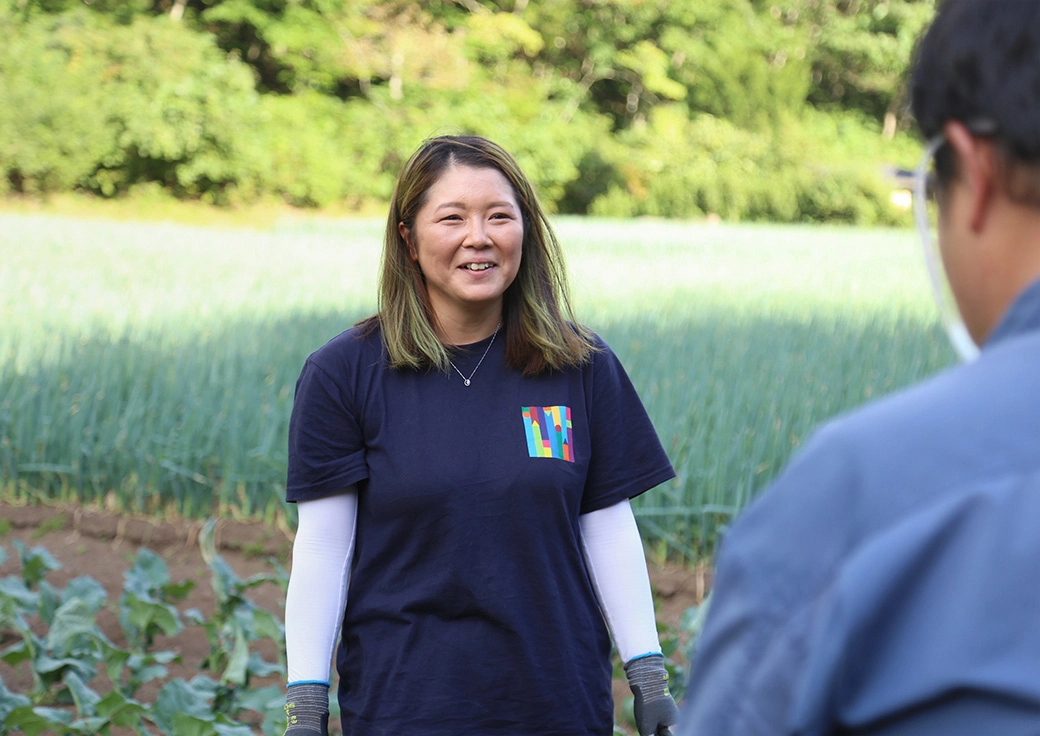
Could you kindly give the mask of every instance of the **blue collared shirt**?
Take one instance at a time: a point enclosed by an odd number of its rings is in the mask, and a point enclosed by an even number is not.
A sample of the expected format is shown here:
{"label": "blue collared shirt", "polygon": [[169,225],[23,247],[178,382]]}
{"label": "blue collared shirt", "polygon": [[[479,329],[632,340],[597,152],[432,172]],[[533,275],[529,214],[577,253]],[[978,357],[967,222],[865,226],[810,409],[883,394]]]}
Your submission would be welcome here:
{"label": "blue collared shirt", "polygon": [[694,663],[678,732],[681,736],[730,736],[750,734],[910,734],[920,736],[1040,734],[1040,285],[1037,281],[1016,299],[976,360],[822,426],[773,483],[737,520],[722,545],[712,603]]}

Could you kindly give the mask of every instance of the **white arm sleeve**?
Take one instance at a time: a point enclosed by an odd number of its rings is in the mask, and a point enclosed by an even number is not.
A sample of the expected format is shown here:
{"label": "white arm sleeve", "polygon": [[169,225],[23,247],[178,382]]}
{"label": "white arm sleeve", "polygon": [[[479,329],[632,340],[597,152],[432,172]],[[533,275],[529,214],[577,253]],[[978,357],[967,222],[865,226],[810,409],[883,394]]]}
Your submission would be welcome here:
{"label": "white arm sleeve", "polygon": [[330,682],[331,661],[343,616],[356,535],[357,491],[353,486],[346,493],[298,503],[298,526],[293,545],[291,573],[286,595],[285,628],[288,683],[302,682]]}
{"label": "white arm sleeve", "polygon": [[660,652],[652,594],[643,546],[634,515],[628,499],[615,505],[582,515],[579,520],[587,569],[598,598],[602,612],[623,663],[641,655]]}

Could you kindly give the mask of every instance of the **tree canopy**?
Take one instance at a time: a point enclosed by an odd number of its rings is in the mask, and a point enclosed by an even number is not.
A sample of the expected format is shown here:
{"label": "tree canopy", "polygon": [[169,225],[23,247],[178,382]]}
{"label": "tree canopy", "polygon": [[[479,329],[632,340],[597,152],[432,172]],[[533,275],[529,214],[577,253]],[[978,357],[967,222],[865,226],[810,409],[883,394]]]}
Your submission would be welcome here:
{"label": "tree canopy", "polygon": [[599,0],[510,1],[430,0],[0,0],[0,149],[0,190],[31,193],[81,189],[112,197],[156,183],[176,195],[226,203],[273,195],[305,207],[385,201],[401,162],[424,137],[443,132],[468,132],[494,138],[517,156],[550,208],[564,212],[689,217],[713,213],[732,219],[897,221],[880,174],[883,163],[908,164],[915,151],[905,112],[903,79],[917,37],[934,12],[934,0]]}

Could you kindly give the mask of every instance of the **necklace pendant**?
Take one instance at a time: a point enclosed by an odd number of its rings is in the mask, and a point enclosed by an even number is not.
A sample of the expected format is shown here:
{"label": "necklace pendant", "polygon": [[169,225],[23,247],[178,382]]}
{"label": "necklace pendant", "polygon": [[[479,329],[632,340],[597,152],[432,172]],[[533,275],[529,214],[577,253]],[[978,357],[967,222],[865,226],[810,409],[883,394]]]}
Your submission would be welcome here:
{"label": "necklace pendant", "polygon": [[471,380],[479,368],[483,361],[487,356],[501,326],[501,321],[500,321],[493,334],[483,354],[468,379],[449,358],[449,362],[451,366],[459,375],[463,379],[464,387],[469,387],[471,384]]}

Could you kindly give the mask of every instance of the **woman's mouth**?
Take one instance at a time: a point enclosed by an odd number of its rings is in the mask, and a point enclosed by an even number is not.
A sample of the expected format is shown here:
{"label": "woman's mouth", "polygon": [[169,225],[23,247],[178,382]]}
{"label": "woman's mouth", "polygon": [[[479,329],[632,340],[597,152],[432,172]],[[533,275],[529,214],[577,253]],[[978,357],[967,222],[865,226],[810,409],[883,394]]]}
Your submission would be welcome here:
{"label": "woman's mouth", "polygon": [[465,270],[476,271],[484,271],[492,268],[494,264],[490,263],[468,263],[461,267]]}

